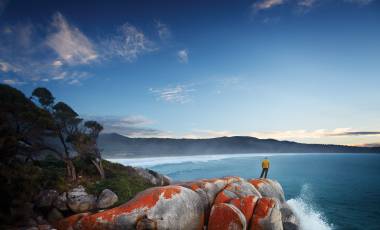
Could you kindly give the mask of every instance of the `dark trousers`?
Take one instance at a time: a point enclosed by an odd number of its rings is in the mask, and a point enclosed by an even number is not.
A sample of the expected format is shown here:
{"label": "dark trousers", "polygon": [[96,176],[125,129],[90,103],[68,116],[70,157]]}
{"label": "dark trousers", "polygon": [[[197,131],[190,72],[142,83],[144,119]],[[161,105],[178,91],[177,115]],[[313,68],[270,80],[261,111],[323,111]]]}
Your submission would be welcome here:
{"label": "dark trousers", "polygon": [[[264,176],[265,179],[266,177],[267,179],[268,169],[269,168],[263,168],[262,170],[262,174],[261,172],[260,178],[264,178],[263,177]],[[265,176],[263,175],[266,174],[265,175]]]}

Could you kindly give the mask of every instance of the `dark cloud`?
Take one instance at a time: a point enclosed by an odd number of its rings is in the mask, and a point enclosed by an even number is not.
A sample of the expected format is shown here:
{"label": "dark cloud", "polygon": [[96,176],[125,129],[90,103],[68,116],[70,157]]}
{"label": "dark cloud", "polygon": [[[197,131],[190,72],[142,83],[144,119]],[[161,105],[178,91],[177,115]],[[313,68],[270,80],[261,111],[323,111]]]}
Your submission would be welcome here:
{"label": "dark cloud", "polygon": [[150,137],[165,136],[166,133],[160,130],[148,127],[146,126],[153,124],[153,121],[142,116],[88,116],[84,118],[87,120],[96,120],[103,125],[104,129],[104,133],[116,133],[127,136],[132,137]]}

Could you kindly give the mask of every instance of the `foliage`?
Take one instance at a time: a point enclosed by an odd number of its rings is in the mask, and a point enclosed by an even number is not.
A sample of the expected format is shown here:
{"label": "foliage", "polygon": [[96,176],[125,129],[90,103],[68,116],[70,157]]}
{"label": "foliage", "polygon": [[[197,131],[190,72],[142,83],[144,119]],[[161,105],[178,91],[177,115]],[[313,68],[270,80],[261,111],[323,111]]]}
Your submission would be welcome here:
{"label": "foliage", "polygon": [[[31,98],[27,98],[22,92],[8,85],[0,84],[0,202],[0,224],[9,214],[13,203],[32,202],[36,195],[43,189],[55,189],[61,192],[66,191],[80,184],[84,185],[93,194],[98,195],[103,189],[109,188],[119,195],[119,204],[127,201],[138,192],[152,186],[149,181],[139,176],[132,167],[127,167],[102,160],[97,144],[98,137],[103,128],[97,121],[83,121],[71,107],[63,102],[56,102],[53,95],[47,88],[36,88],[33,92]],[[49,142],[50,138],[61,144],[61,148]],[[74,157],[71,153],[74,148],[78,155]],[[54,154],[46,156],[47,152]],[[98,172],[101,176],[99,179]]]}
{"label": "foliage", "polygon": [[98,194],[104,189],[108,188],[115,192],[118,195],[119,199],[117,204],[122,204],[134,197],[137,193],[146,189],[153,186],[149,181],[139,176],[136,172],[132,167],[124,166],[120,164],[114,163],[107,161],[103,161],[104,167],[107,174],[107,179],[95,182],[87,185],[88,189],[91,193]]}
{"label": "foliage", "polygon": [[51,128],[52,124],[52,118],[49,113],[39,108],[32,102],[21,92],[7,85],[0,84],[0,149],[2,162],[8,164],[14,161],[18,161],[20,157],[28,159],[32,157],[33,154],[39,153],[44,146],[42,138]]}

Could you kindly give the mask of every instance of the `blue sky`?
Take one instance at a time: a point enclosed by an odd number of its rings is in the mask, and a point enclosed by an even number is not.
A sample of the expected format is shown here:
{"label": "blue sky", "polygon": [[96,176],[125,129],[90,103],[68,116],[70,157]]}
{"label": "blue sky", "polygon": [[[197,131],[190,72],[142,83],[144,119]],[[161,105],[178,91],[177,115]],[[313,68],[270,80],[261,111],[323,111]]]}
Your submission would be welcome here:
{"label": "blue sky", "polygon": [[0,81],[14,86],[29,96],[34,87],[41,86],[49,88],[59,100],[65,101],[84,117],[101,121],[106,128],[105,132],[118,132],[128,136],[151,137],[184,137],[199,138],[240,135],[291,140],[312,143],[328,143],[358,145],[380,143],[380,69],[380,0],[279,0],[239,1],[94,1],[90,3],[75,1],[32,1],[0,0]]}

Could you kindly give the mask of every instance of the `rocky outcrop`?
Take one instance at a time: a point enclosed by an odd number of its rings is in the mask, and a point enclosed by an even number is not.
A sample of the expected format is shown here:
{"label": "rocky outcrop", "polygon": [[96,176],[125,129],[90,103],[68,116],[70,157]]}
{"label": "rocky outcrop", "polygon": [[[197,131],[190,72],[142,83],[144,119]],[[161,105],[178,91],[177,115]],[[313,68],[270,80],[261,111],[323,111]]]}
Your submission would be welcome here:
{"label": "rocky outcrop", "polygon": [[69,191],[67,195],[67,204],[70,209],[71,210],[76,213],[86,212],[87,211],[95,208],[96,206],[96,198],[93,194],[88,194],[83,186],[79,185],[79,186]]}
{"label": "rocky outcrop", "polygon": [[65,211],[68,210],[67,201],[67,194],[68,193],[64,192],[58,196],[57,197],[53,204],[54,207],[61,211]]}
{"label": "rocky outcrop", "polygon": [[118,201],[118,197],[115,193],[108,189],[104,189],[99,196],[97,202],[97,208],[102,209],[108,208],[112,206]]}
{"label": "rocky outcrop", "polygon": [[137,167],[135,168],[134,168],[138,174],[139,175],[147,180],[151,183],[156,186],[162,186],[169,185],[171,181],[169,177],[166,176],[149,169],[146,169]]}
{"label": "rocky outcrop", "polygon": [[221,229],[284,230],[299,229],[298,220],[291,209],[286,203],[282,187],[277,181],[266,179],[256,179],[248,180],[238,177],[225,177],[214,179],[207,179],[167,186],[150,188],[140,193],[130,201],[120,206],[101,212],[80,214],[66,218],[58,222],[56,226],[59,230],[74,229],[200,229]]}
{"label": "rocky outcrop", "polygon": [[37,208],[45,208],[50,207],[58,196],[59,195],[57,191],[52,189],[48,189],[50,190],[44,190],[39,193],[36,199],[35,204]]}

